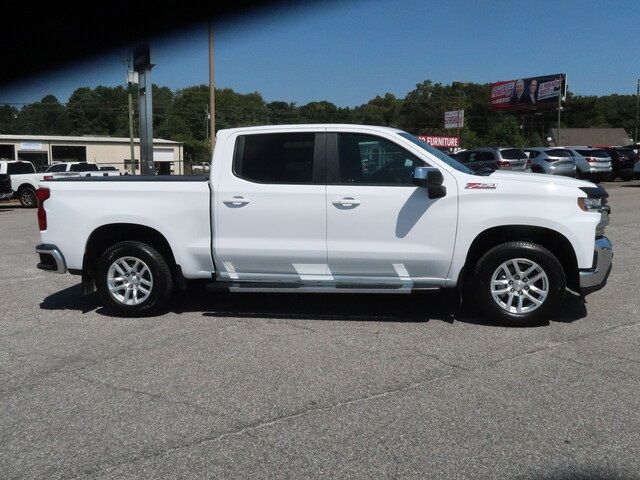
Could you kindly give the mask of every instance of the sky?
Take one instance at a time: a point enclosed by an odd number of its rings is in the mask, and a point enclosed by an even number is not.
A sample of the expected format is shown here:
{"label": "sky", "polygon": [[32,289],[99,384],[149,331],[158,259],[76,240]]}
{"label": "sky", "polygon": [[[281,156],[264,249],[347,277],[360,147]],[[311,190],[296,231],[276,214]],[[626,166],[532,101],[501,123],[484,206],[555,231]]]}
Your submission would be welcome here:
{"label": "sky", "polygon": [[[311,101],[328,100],[340,106],[356,106],[388,91],[402,97],[425,79],[446,84],[456,81],[480,83],[546,74],[567,73],[570,91],[580,95],[635,94],[636,79],[640,77],[640,55],[637,20],[640,16],[640,4],[637,0],[597,1],[497,1],[363,0],[337,1],[320,1],[251,14],[234,20],[214,23],[216,83],[218,88],[228,87],[243,93],[259,91],[267,101],[282,100],[304,104]],[[121,50],[12,85],[0,87],[0,103],[30,103],[51,93],[64,103],[77,87],[124,84],[127,50]],[[203,24],[151,41],[152,60],[156,65],[152,71],[152,82],[175,89],[208,82],[208,26]]]}

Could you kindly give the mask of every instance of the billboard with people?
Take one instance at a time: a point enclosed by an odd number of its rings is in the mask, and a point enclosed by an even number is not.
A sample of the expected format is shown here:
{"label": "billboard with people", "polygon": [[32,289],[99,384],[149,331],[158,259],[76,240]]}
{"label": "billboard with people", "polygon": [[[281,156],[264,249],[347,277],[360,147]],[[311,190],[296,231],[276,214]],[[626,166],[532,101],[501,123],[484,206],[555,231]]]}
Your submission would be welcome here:
{"label": "billboard with people", "polygon": [[495,110],[531,110],[548,109],[557,107],[559,95],[565,96],[566,80],[566,74],[549,75],[496,82],[491,85],[491,108]]}

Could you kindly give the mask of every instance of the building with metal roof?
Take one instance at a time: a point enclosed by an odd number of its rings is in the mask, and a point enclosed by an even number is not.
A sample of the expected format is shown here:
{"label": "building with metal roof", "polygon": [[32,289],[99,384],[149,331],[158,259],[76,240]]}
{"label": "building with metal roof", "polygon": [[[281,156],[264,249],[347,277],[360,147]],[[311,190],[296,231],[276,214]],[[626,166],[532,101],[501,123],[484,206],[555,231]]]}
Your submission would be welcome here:
{"label": "building with metal roof", "polygon": [[[82,161],[93,162],[102,167],[110,166],[118,169],[123,173],[127,172],[132,173],[132,160],[135,167],[135,173],[139,173],[140,147],[139,137],[134,139],[134,159],[131,159],[130,139],[125,137],[93,136],[20,135],[19,135],[0,134],[0,159],[21,160],[31,161],[39,171],[46,169],[50,164],[61,161]],[[153,144],[154,159],[158,173],[167,174],[183,174],[183,143],[164,139],[154,139]]]}

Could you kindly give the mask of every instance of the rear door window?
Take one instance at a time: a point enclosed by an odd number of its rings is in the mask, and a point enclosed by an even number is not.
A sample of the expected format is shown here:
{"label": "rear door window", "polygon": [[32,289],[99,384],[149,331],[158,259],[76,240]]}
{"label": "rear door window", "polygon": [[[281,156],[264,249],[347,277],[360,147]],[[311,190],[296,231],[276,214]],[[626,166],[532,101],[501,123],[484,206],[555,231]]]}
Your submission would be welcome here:
{"label": "rear door window", "polygon": [[9,163],[8,166],[7,173],[15,175],[18,174],[26,174],[35,173],[35,169],[31,163],[25,162],[18,162],[16,163]]}
{"label": "rear door window", "polygon": [[259,134],[239,136],[236,142],[236,147],[233,170],[236,176],[249,181],[259,183],[282,184],[313,184],[313,175],[315,144],[316,133],[275,133],[273,134]]}

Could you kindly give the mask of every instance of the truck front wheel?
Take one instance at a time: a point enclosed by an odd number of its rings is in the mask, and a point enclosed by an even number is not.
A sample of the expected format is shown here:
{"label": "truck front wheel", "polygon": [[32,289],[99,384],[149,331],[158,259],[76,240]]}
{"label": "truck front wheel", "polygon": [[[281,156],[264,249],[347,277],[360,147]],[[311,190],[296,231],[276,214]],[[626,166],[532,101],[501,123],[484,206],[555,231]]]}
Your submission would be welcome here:
{"label": "truck front wheel", "polygon": [[537,244],[526,242],[510,242],[496,246],[482,256],[475,267],[474,286],[476,297],[482,310],[491,319],[495,319],[499,323],[512,326],[529,326],[548,320],[562,303],[566,286],[565,274],[559,261],[550,251]]}
{"label": "truck front wheel", "polygon": [[130,317],[140,317],[154,315],[161,311],[170,297],[173,287],[171,270],[164,257],[153,247],[138,241],[122,241],[108,248],[99,259],[97,264],[95,281],[98,293],[106,309],[116,315]]}

